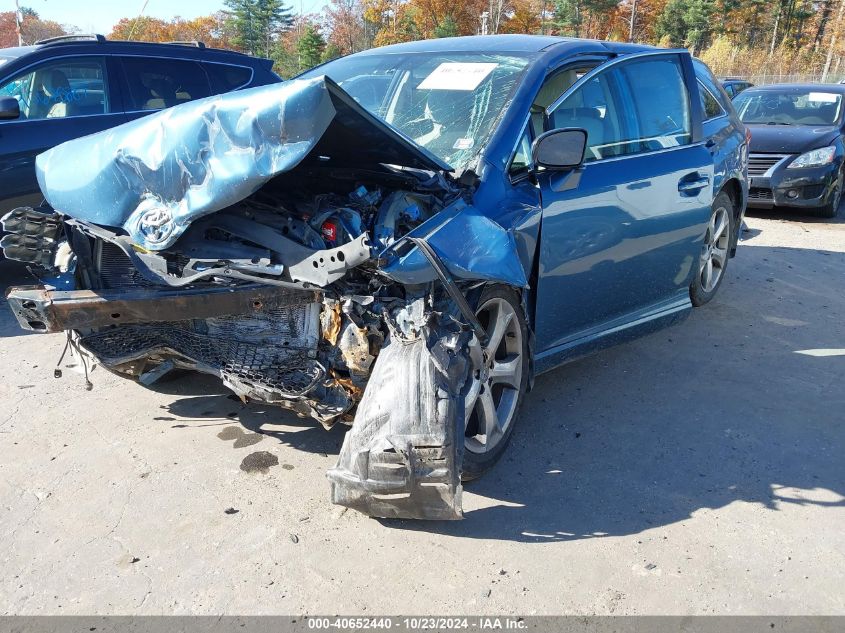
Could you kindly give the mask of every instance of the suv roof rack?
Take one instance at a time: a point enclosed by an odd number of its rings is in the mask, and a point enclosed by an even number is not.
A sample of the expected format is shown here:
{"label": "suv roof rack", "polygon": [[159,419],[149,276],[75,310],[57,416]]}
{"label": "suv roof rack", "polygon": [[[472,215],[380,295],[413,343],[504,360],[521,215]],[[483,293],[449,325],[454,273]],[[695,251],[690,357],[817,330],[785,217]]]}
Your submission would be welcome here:
{"label": "suv roof rack", "polygon": [[190,46],[203,49],[207,47],[204,42],[196,40],[192,40],[190,41],[171,41],[165,42],[166,44],[177,45]]}
{"label": "suv roof rack", "polygon": [[35,42],[36,45],[48,45],[80,41],[89,41],[106,42],[106,38],[100,34],[69,34],[40,40]]}

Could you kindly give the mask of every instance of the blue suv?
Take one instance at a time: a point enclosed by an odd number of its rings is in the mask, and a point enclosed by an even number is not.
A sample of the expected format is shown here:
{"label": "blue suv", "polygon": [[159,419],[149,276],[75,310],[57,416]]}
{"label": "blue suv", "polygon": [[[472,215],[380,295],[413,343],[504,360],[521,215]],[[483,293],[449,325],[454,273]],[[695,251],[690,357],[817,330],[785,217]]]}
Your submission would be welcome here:
{"label": "blue suv", "polygon": [[196,101],[52,149],[37,158],[38,179],[54,213],[23,208],[4,217],[6,254],[48,268],[45,286],[12,288],[6,297],[23,329],[44,332],[66,331],[80,357],[148,386],[175,368],[214,374],[242,398],[288,409],[324,424],[351,423],[336,465],[328,471],[334,502],[378,517],[460,518],[462,481],[479,477],[500,459],[517,422],[519,406],[539,372],[677,321],[716,296],[734,250],[748,195],[746,132],[712,73],[685,50],[542,36],[501,35],[419,41],[366,51],[326,63],[289,82]]}
{"label": "blue suv", "polygon": [[207,48],[200,42],[163,44],[117,41],[108,41],[102,36],[73,35],[49,39],[27,47],[0,49],[0,215],[17,206],[38,204],[43,198],[37,184],[34,164],[36,155],[65,141],[101,131],[161,109],[211,95],[281,81],[271,70],[272,61],[228,51]]}

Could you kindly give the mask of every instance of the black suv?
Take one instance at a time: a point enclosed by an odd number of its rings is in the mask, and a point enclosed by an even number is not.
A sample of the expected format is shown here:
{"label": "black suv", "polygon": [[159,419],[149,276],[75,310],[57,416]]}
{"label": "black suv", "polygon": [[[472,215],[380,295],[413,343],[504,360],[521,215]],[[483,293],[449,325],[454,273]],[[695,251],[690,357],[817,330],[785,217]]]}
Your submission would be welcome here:
{"label": "black suv", "polygon": [[0,216],[17,206],[36,206],[43,200],[36,179],[34,162],[36,155],[65,141],[107,129],[158,110],[199,98],[243,88],[263,85],[282,81],[271,69],[273,61],[224,50],[206,48],[201,42],[152,43],[109,41],[101,35],[77,35],[49,39],[27,47],[0,49]]}

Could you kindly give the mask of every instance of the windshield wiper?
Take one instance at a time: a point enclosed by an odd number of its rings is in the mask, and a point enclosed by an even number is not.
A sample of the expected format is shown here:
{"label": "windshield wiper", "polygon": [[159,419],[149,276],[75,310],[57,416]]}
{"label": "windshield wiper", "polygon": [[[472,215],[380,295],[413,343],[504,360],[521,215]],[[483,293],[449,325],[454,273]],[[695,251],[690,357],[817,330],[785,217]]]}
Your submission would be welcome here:
{"label": "windshield wiper", "polygon": [[770,121],[765,123],[767,124],[765,125],[784,125],[788,126],[793,125],[792,123],[782,122],[778,122]]}

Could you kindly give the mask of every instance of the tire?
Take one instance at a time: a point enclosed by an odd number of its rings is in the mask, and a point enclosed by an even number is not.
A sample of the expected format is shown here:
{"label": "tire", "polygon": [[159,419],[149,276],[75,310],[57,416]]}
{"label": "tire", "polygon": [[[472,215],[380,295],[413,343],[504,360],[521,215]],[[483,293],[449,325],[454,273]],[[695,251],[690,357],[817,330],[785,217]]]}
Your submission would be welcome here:
{"label": "tire", "polygon": [[529,374],[528,329],[519,294],[511,288],[499,285],[490,285],[483,290],[476,304],[476,312],[489,337],[499,339],[494,351],[489,347],[497,341],[491,340],[485,350],[474,336],[470,344],[470,376],[463,391],[465,418],[462,481],[469,481],[480,477],[496,463],[504,452],[512,434],[521,404],[527,389]]}
{"label": "tire", "polygon": [[837,216],[839,206],[842,198],[843,182],[843,176],[841,172],[840,173],[835,184],[835,189],[832,197],[831,202],[816,209],[816,215],[825,218],[833,218]]}
{"label": "tire", "polygon": [[692,304],[697,307],[704,305],[713,299],[725,277],[725,273],[730,257],[731,237],[734,233],[735,213],[734,203],[729,195],[723,191],[716,196],[711,209],[711,214],[700,253],[697,270],[690,288],[690,296]]}

